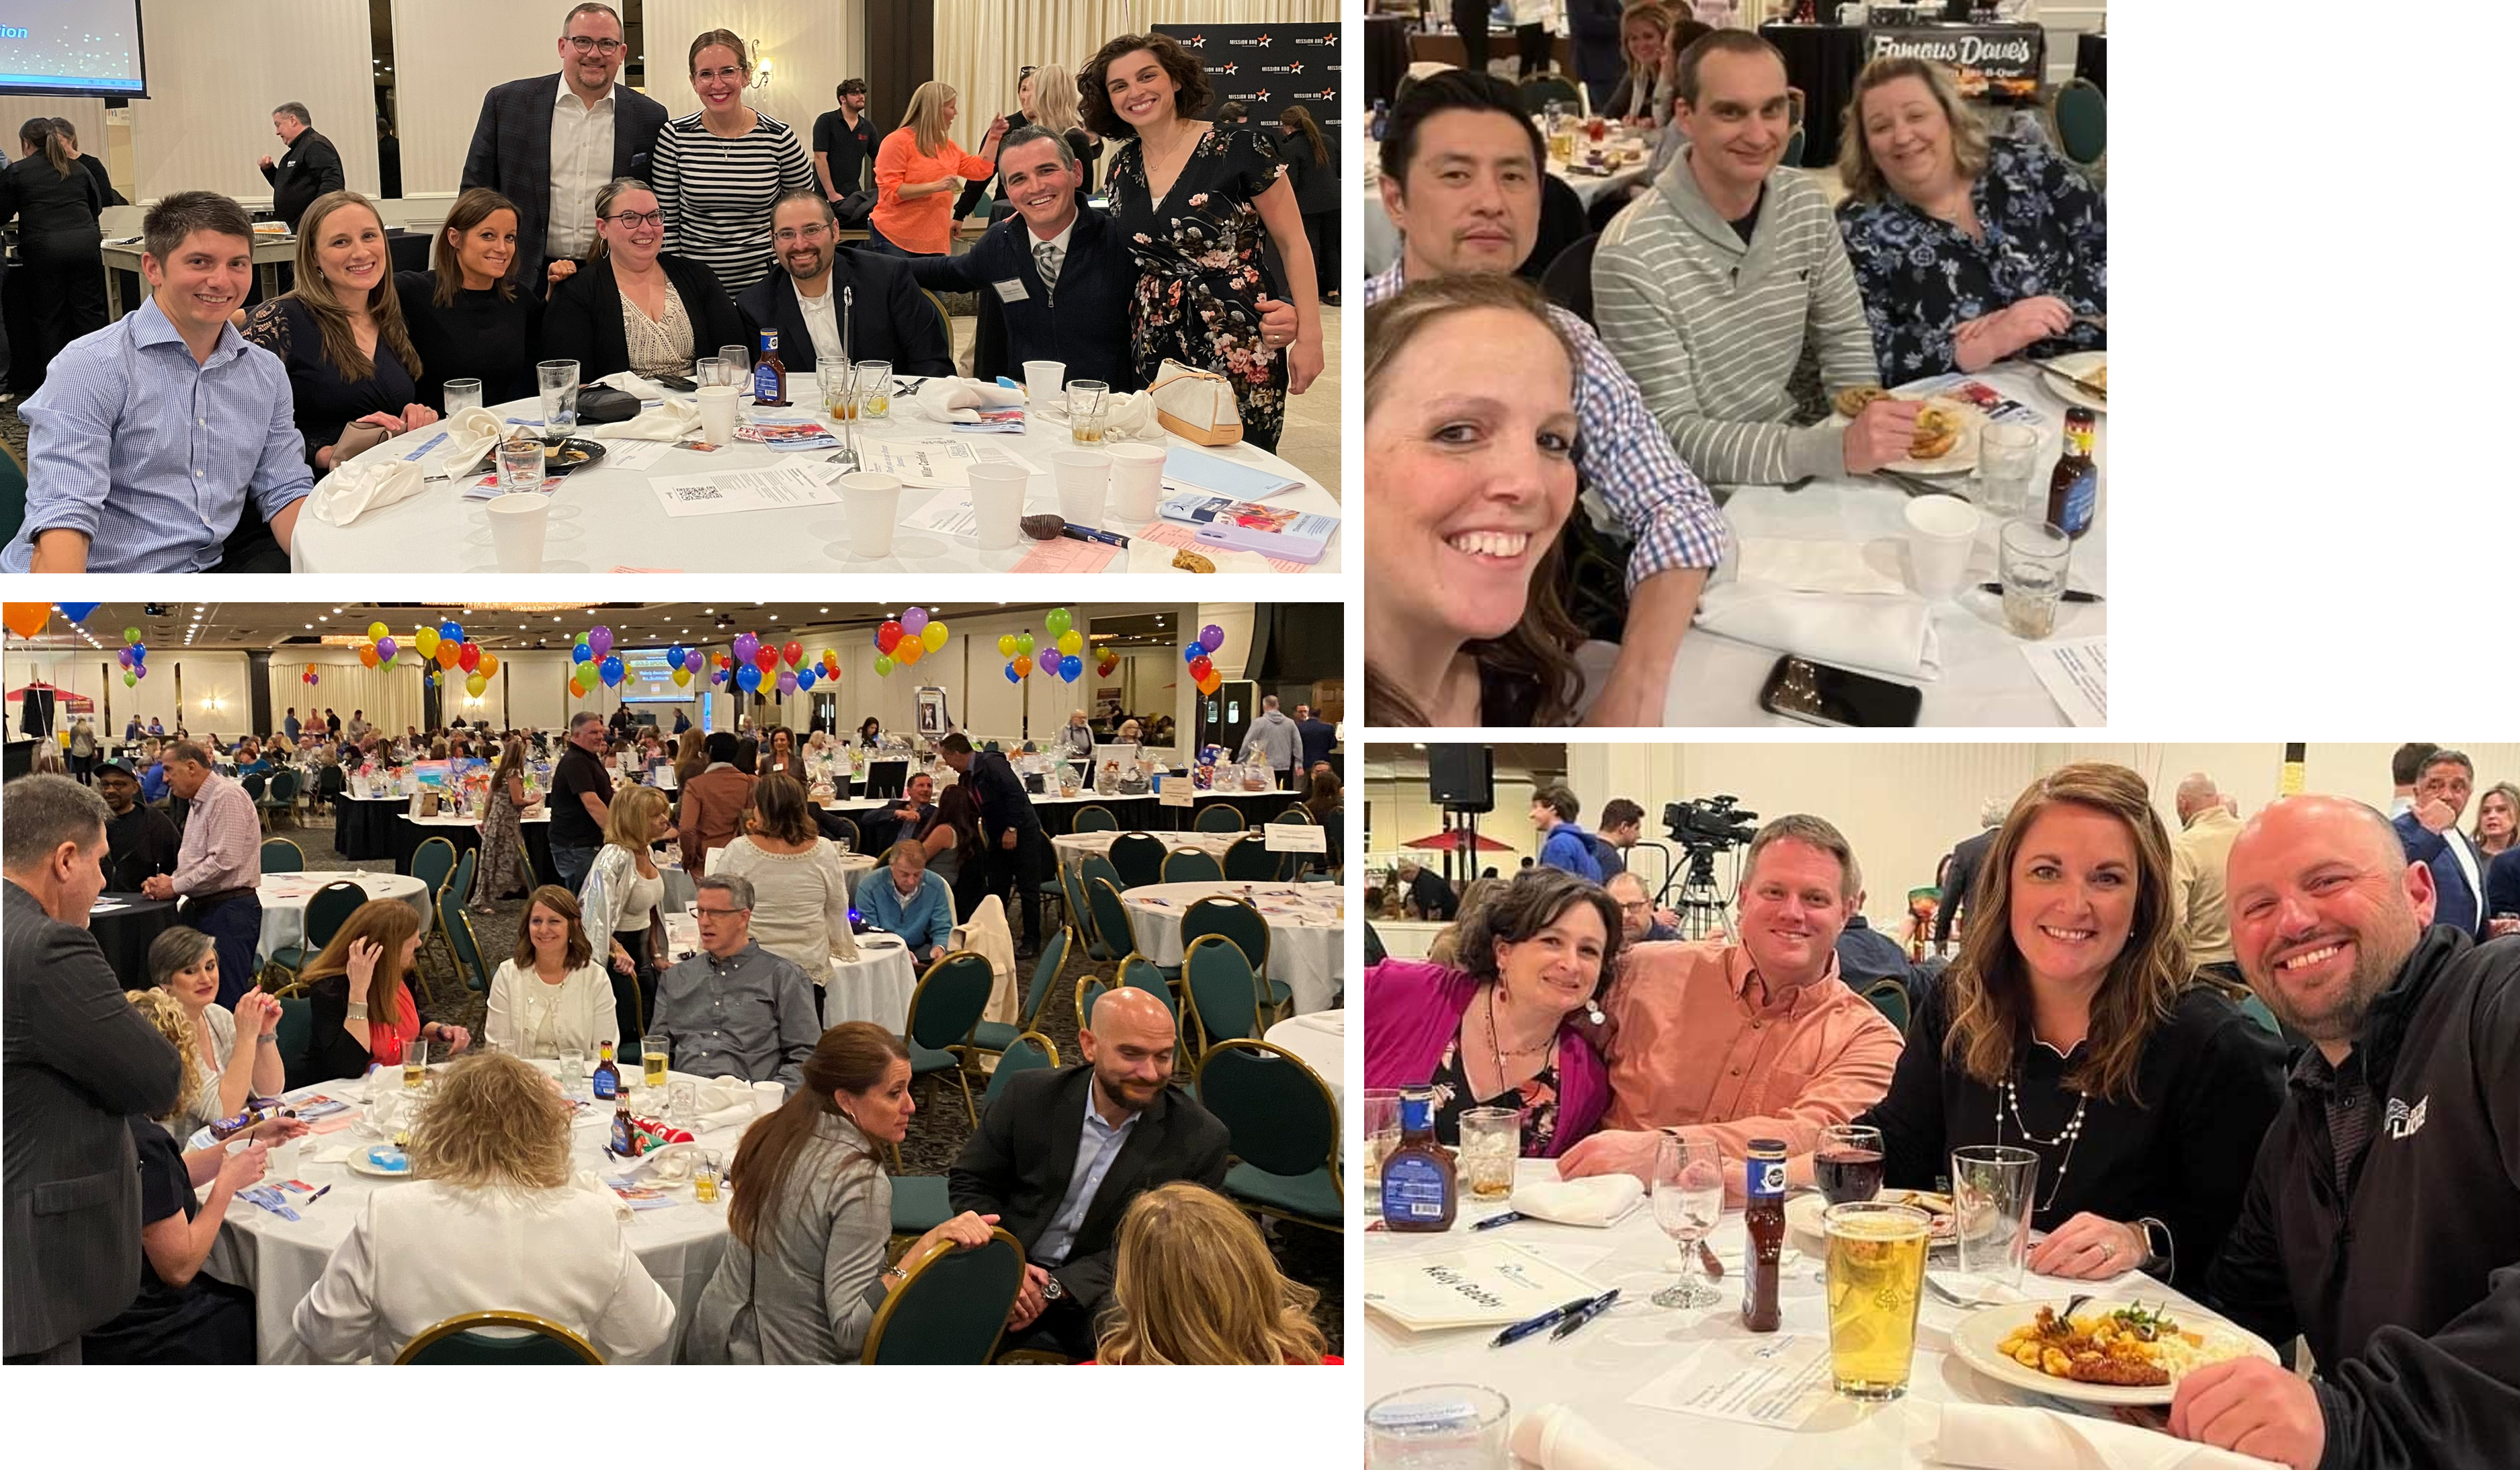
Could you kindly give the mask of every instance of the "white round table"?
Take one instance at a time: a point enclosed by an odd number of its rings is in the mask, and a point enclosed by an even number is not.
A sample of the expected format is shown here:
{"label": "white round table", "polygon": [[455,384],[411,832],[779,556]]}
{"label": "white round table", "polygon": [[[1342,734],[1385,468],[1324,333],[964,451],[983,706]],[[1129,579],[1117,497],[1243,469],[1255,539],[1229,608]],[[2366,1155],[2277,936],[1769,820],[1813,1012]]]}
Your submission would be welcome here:
{"label": "white round table", "polygon": [[856,937],[860,957],[857,961],[834,960],[825,992],[823,1023],[827,1028],[850,1021],[870,1021],[898,1035],[905,1033],[918,975],[905,942],[890,935],[873,934]]}
{"label": "white round table", "polygon": [[[305,1362],[307,1356],[292,1327],[292,1315],[357,1219],[367,1197],[377,1189],[410,1187],[407,1181],[357,1173],[341,1163],[299,1164],[286,1175],[330,1192],[308,1205],[306,1193],[287,1193],[301,1218],[292,1222],[246,1200],[233,1200],[205,1267],[212,1276],[255,1291],[259,1356],[263,1362]],[[725,1204],[698,1205],[687,1184],[674,1191],[673,1206],[635,1212],[623,1228],[644,1266],[675,1304],[678,1324],[695,1307],[725,1250]],[[571,1130],[572,1162],[578,1171],[606,1177],[618,1172],[623,1164],[602,1152],[610,1120],[608,1112],[589,1106]],[[321,1093],[348,1100],[363,1097],[365,1081],[344,1080],[288,1093],[292,1102]],[[373,1142],[350,1125],[319,1136],[320,1148],[364,1147]],[[742,1131],[738,1125],[698,1131],[698,1141],[730,1154]],[[380,1086],[398,1086],[399,1070],[376,1073]],[[667,1362],[673,1347],[670,1340],[643,1362]],[[623,1067],[624,1080],[636,1085],[637,1066]],[[285,1177],[275,1169],[263,1182],[277,1184]]]}
{"label": "white round table", "polygon": [[1344,1010],[1332,1009],[1294,1016],[1270,1028],[1262,1038],[1299,1058],[1320,1075],[1342,1121],[1341,1135],[1343,1139],[1343,1080],[1346,1069]]}
{"label": "white round table", "polygon": [[[708,454],[676,444],[640,469],[621,469],[611,458],[644,453],[638,440],[607,440],[608,460],[566,478],[552,495],[543,572],[603,574],[624,568],[746,574],[803,572],[1010,572],[1044,545],[1020,536],[1012,549],[980,550],[974,536],[910,527],[934,502],[966,499],[962,489],[905,484],[890,556],[873,561],[852,554],[848,514],[840,502],[694,516],[671,517],[649,482],[792,465],[828,468],[828,451],[781,452],[742,442]],[[464,498],[478,474],[461,482],[433,481],[408,499],[365,512],[351,526],[330,526],[311,514],[303,518],[291,547],[293,572],[496,572],[484,500]],[[912,395],[896,390],[890,419],[862,426],[861,434],[876,439],[966,439],[1011,448],[1034,466],[1023,510],[1029,515],[1058,510],[1048,454],[1073,445],[1066,423],[1031,416],[1024,436],[962,436],[944,424],[904,413]],[[1245,443],[1209,449],[1161,434],[1144,441],[1188,448],[1301,481],[1299,487],[1269,498],[1273,507],[1340,517],[1337,495],[1279,457]],[[790,408],[742,411],[743,417],[817,418],[812,381],[790,377]],[[1106,549],[1063,538],[1046,545],[1069,564],[1042,570],[1084,572]],[[1342,559],[1343,526],[1309,572],[1335,573]],[[374,454],[396,457],[437,433],[433,427],[381,446]],[[524,400],[493,406],[502,417],[539,422],[539,402]],[[1099,570],[1125,574],[1131,555],[1122,548]],[[1114,519],[1103,528],[1132,535],[1143,526]],[[649,384],[643,398],[691,397]]]}
{"label": "white round table", "polygon": [[1267,977],[1287,984],[1296,1015],[1328,1010],[1342,985],[1345,927],[1341,886],[1238,882],[1153,884],[1130,889],[1122,896],[1138,952],[1156,965],[1170,967],[1182,964],[1181,920],[1192,902],[1214,895],[1251,901],[1266,919],[1271,933]]}
{"label": "white round table", "polygon": [[387,872],[307,871],[264,874],[256,886],[262,911],[258,955],[264,958],[300,942],[304,936],[307,905],[315,892],[336,882],[355,882],[365,890],[369,900],[392,898],[407,902],[421,917],[421,933],[425,938],[433,922],[427,887],[419,878]]}
{"label": "white round table", "polygon": [[[1072,872],[1081,869],[1084,858],[1090,854],[1107,854],[1114,839],[1126,834],[1118,831],[1094,831],[1054,836],[1051,842],[1061,868]],[[1207,832],[1192,830],[1148,833],[1163,843],[1167,853],[1186,850],[1202,851],[1214,857],[1221,863],[1228,848],[1248,834],[1244,832]]]}
{"label": "white round table", "polygon": [[1380,938],[1387,955],[1391,957],[1422,959],[1426,956],[1435,937],[1451,926],[1443,922],[1416,920],[1375,920],[1372,925],[1374,933]]}

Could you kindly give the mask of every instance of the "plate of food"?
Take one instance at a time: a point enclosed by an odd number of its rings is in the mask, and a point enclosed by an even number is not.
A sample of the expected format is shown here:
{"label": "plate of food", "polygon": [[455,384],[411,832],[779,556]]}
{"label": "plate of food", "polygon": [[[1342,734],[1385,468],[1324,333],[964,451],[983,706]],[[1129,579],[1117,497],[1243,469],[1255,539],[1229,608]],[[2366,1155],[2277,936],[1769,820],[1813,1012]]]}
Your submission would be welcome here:
{"label": "plate of food", "polygon": [[2105,1301],[2077,1297],[1981,1309],[1961,1320],[1950,1334],[1954,1352],[1978,1372],[2013,1387],[2084,1402],[2108,1405],[2163,1405],[2173,1401],[2179,1381],[2187,1373],[2211,1363],[2251,1356],[2279,1363],[2278,1354],[2265,1341],[2199,1309],[2181,1309],[2138,1300]]}
{"label": "plate of food", "polygon": [[[1979,432],[1987,418],[1983,408],[1962,398],[1943,393],[1925,395],[1908,456],[1883,468],[1918,477],[1962,474],[1976,469]],[[1914,396],[1868,386],[1844,389],[1833,397],[1832,405],[1845,420],[1852,421],[1871,402],[1879,398]]]}
{"label": "plate of food", "polygon": [[412,1176],[410,1161],[402,1148],[387,1143],[364,1147],[353,1146],[344,1161],[353,1171],[377,1177],[403,1178]]}
{"label": "plate of food", "polygon": [[[1923,1211],[1930,1217],[1929,1236],[1931,1244],[1940,1247],[1956,1240],[1956,1215],[1950,1195],[1937,1192],[1906,1189],[1883,1189],[1875,1197],[1875,1202],[1910,1206]],[[1824,1251],[1823,1215],[1829,1205],[1824,1196],[1816,1191],[1791,1196],[1786,1203],[1786,1223],[1797,1247],[1813,1257],[1821,1256]]]}
{"label": "plate of food", "polygon": [[2067,403],[2100,413],[2107,412],[2106,352],[2093,350],[2065,354],[2046,361],[2044,365],[2051,371],[2039,374],[2042,383],[2052,392]]}
{"label": "plate of food", "polygon": [[567,438],[557,441],[544,440],[547,474],[551,476],[563,476],[599,462],[605,457],[606,448],[603,442],[579,438]]}

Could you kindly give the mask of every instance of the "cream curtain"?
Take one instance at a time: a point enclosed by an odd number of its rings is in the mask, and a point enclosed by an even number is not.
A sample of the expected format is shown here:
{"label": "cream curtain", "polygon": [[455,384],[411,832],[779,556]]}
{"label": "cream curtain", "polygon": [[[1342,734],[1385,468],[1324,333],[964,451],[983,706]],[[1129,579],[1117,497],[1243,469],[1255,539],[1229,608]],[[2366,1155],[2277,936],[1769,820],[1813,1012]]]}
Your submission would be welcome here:
{"label": "cream curtain", "polygon": [[[411,654],[398,659],[391,668],[368,669],[356,662],[332,662],[326,658],[292,657],[287,651],[275,652],[270,666],[270,706],[275,729],[293,706],[304,723],[311,709],[318,717],[326,707],[338,712],[346,729],[354,711],[364,711],[370,722],[397,734],[407,725],[423,725],[420,666]],[[308,686],[300,678],[311,663],[320,682]],[[460,683],[453,691],[461,697]]]}
{"label": "cream curtain", "polygon": [[[1016,112],[1018,72],[1023,66],[1058,63],[1077,70],[1107,39],[1172,23],[1283,23],[1338,20],[1338,0],[936,0],[934,43],[938,78],[955,87],[963,103],[955,132],[965,147],[975,147],[991,119]],[[875,118],[880,131],[896,128],[902,118]]]}

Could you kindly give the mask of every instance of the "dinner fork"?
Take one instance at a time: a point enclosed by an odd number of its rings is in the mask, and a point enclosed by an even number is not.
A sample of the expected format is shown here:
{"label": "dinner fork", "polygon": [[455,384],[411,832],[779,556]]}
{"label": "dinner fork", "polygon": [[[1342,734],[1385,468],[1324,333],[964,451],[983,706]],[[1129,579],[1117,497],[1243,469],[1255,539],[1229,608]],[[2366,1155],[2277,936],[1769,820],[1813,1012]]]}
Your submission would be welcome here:
{"label": "dinner fork", "polygon": [[1954,1292],[1928,1273],[1923,1278],[1928,1290],[1948,1304],[1964,1309],[1971,1309],[2006,1305],[1994,1299],[1964,1298]]}

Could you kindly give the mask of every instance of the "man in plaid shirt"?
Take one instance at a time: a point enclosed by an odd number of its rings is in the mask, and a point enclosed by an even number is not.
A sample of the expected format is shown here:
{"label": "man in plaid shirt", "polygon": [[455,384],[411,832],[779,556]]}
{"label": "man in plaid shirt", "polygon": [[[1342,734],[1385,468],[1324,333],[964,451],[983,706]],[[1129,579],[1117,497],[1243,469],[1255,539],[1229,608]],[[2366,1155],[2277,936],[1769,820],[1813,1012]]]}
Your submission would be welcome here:
{"label": "man in plaid shirt", "polygon": [[[1577,463],[1584,482],[1633,537],[1628,567],[1629,613],[1614,669],[1592,703],[1590,723],[1658,726],[1673,662],[1709,572],[1728,547],[1728,530],[1704,484],[1679,457],[1628,375],[1580,317],[1552,304],[1550,315],[1576,350]],[[1457,272],[1511,273],[1524,262],[1537,239],[1546,148],[1509,84],[1494,76],[1457,69],[1415,80],[1389,117],[1380,156],[1382,202],[1404,238],[1401,261],[1365,284],[1367,307],[1399,293],[1407,281]]]}
{"label": "man in plaid shirt", "polygon": [[216,773],[206,750],[189,740],[176,743],[164,758],[168,788],[189,804],[174,874],[148,877],[142,893],[152,899],[184,898],[183,921],[213,939],[219,967],[218,1003],[231,1009],[253,985],[262,912],[258,896],[260,822],[250,796],[237,783]]}

